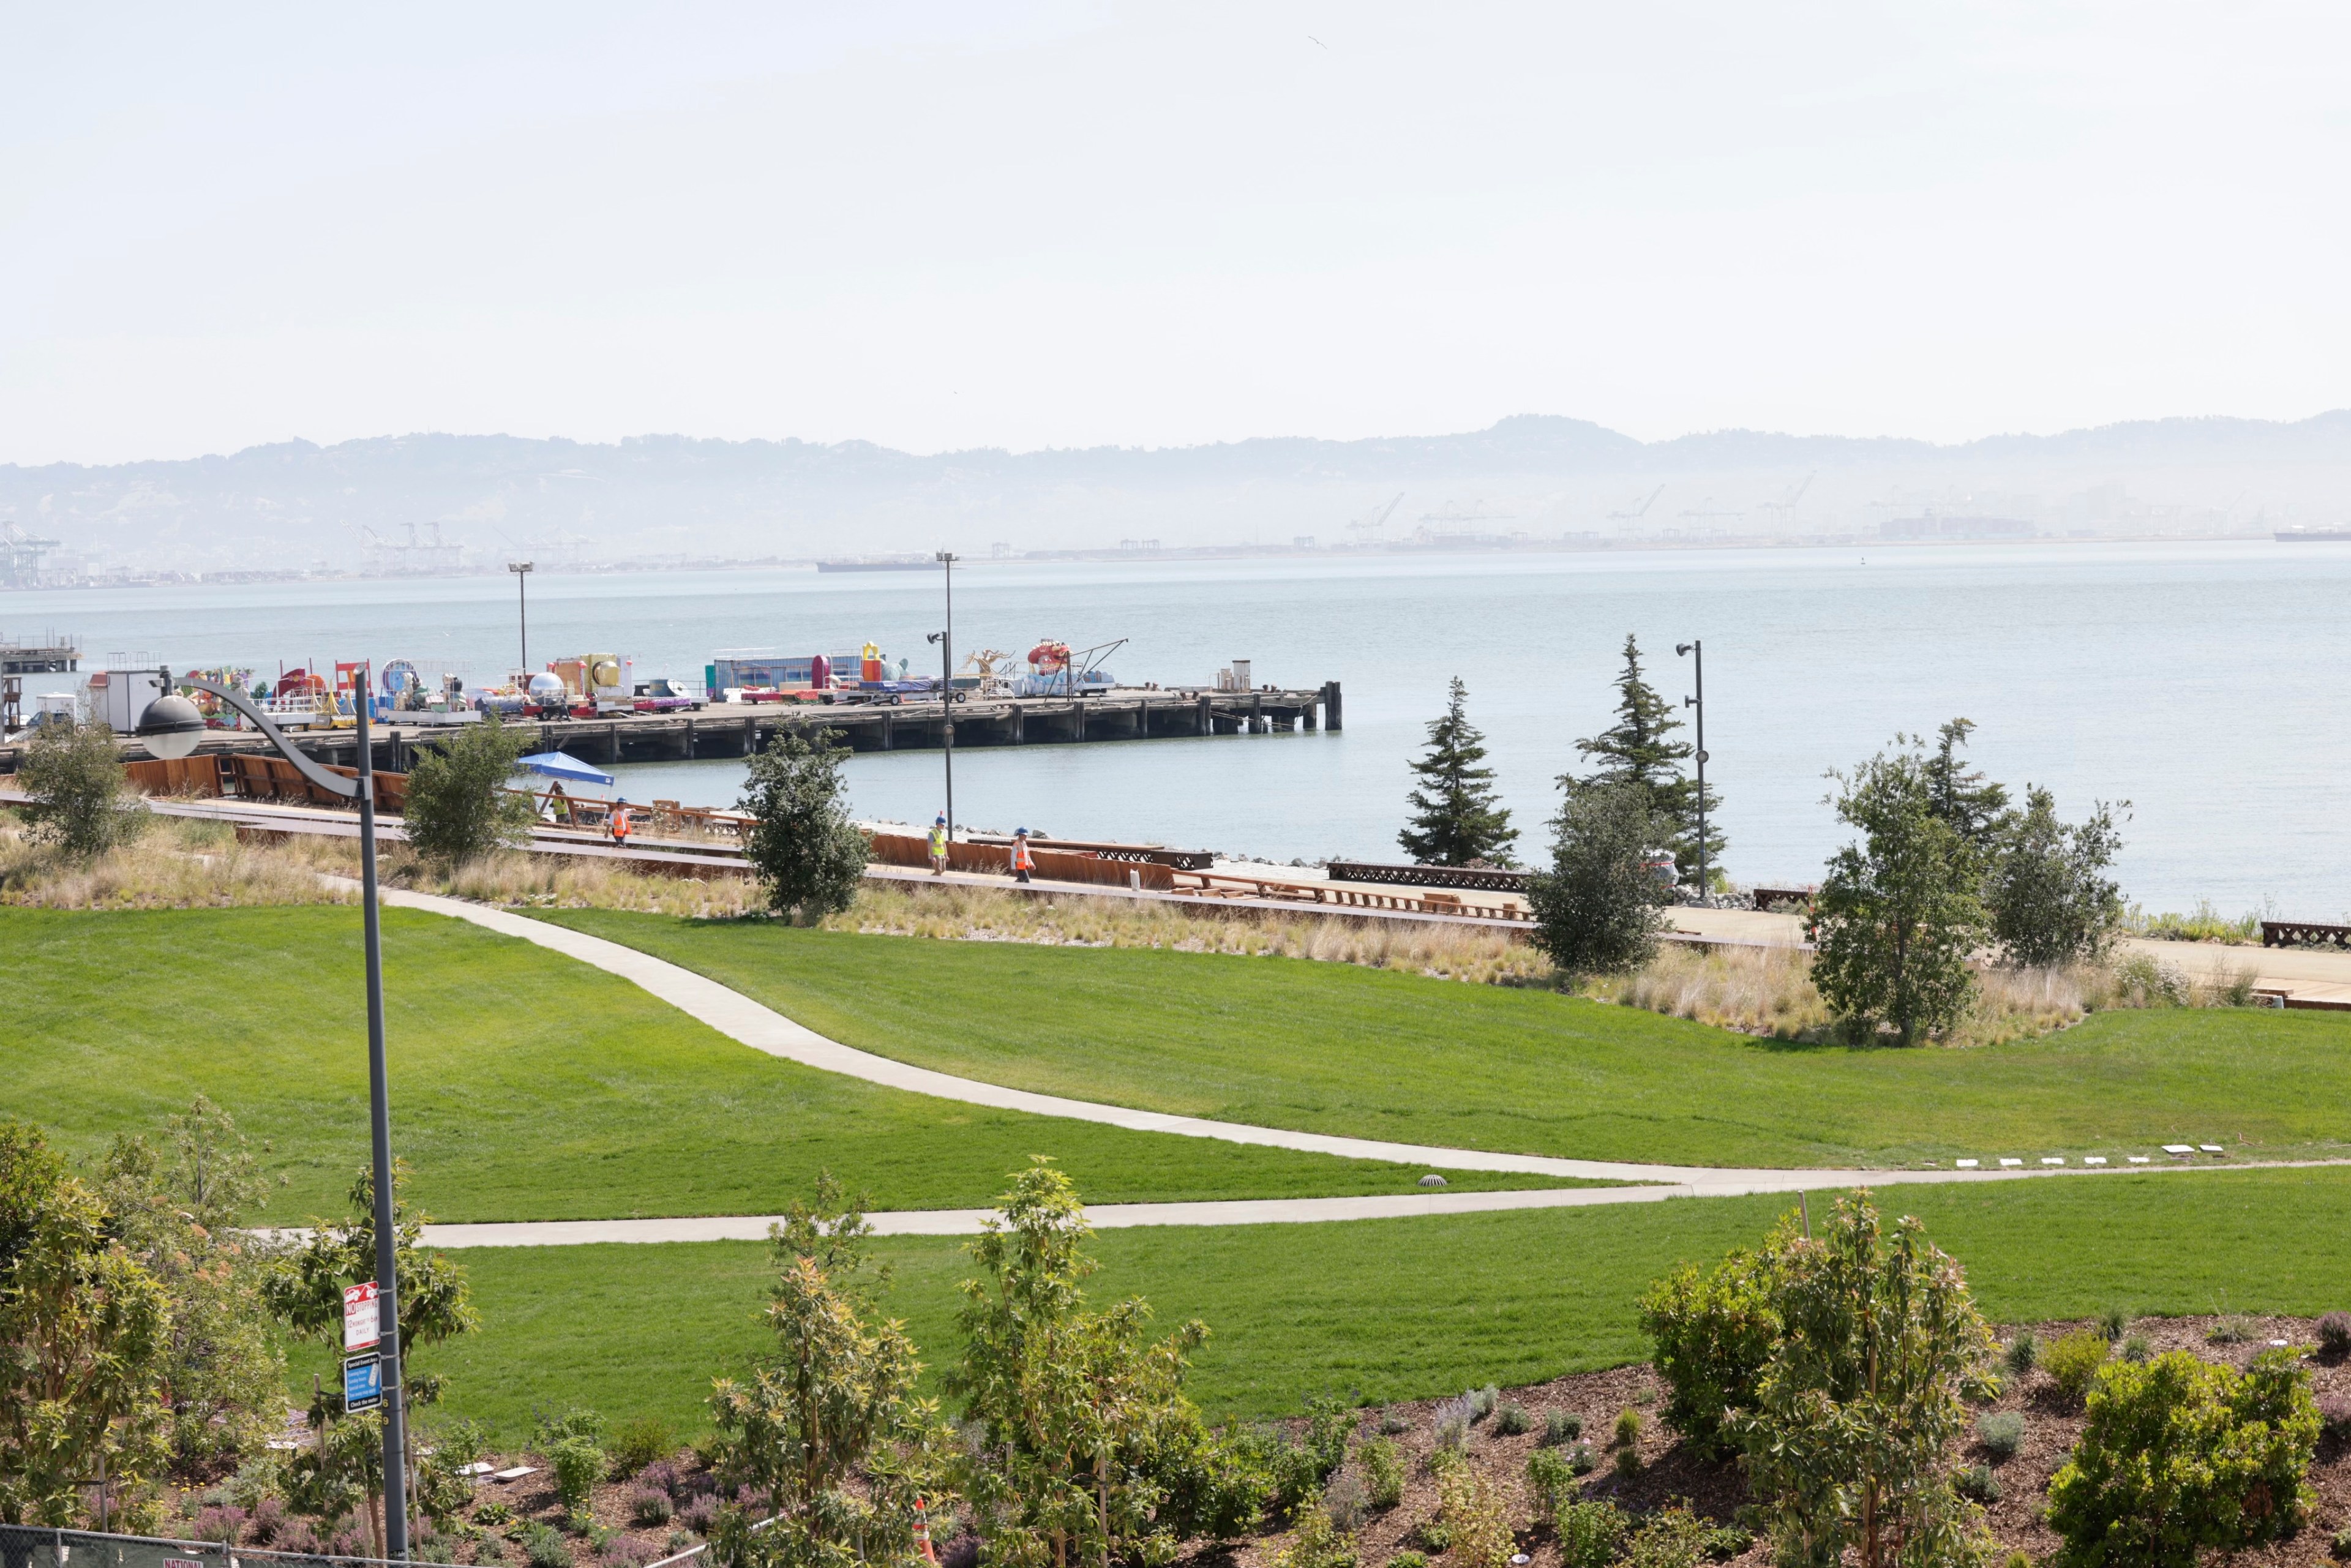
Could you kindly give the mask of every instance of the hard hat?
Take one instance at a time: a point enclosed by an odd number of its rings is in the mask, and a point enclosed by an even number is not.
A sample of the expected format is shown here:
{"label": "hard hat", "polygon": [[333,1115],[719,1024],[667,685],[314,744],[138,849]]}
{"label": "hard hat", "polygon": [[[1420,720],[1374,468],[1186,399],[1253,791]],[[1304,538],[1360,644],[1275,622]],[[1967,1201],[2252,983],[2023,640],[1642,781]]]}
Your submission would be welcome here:
{"label": "hard hat", "polygon": [[944,815],[944,813],[940,813],[935,820],[937,823],[944,824],[946,820]]}
{"label": "hard hat", "polygon": [[1027,836],[1029,830],[1024,826],[1017,829],[1016,836]]}

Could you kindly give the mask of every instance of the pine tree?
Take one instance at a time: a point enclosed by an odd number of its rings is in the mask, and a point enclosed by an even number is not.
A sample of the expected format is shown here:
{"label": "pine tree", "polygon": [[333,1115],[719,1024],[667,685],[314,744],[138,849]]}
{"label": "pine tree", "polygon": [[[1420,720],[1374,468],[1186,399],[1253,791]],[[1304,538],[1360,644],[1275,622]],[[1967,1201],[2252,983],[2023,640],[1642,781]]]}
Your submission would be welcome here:
{"label": "pine tree", "polygon": [[[1571,792],[1577,783],[1634,785],[1646,794],[1651,813],[1664,828],[1665,843],[1673,850],[1679,874],[1694,880],[1698,867],[1698,785],[1683,769],[1695,752],[1692,745],[1671,737],[1685,727],[1674,709],[1645,679],[1636,638],[1629,632],[1624,645],[1625,669],[1614,683],[1620,694],[1615,724],[1597,737],[1578,740],[1576,748],[1586,760],[1600,759],[1598,768],[1583,780],[1564,777],[1560,783]],[[1718,870],[1727,841],[1716,825],[1720,796],[1710,786],[1706,792],[1708,862]]]}
{"label": "pine tree", "polygon": [[1460,867],[1479,861],[1510,864],[1508,849],[1520,834],[1510,824],[1510,811],[1496,801],[1492,769],[1479,765],[1486,755],[1483,734],[1465,718],[1466,685],[1458,675],[1451,680],[1446,715],[1427,725],[1429,746],[1425,758],[1410,764],[1420,783],[1407,797],[1413,810],[1412,825],[1398,835],[1400,846],[1416,863]]}
{"label": "pine tree", "polygon": [[1938,749],[1924,766],[1932,810],[1979,851],[1990,847],[2008,810],[2008,794],[2003,785],[1990,781],[1980,770],[1969,768],[1957,758],[1958,748],[1966,744],[1976,725],[1961,716],[1939,727]]}

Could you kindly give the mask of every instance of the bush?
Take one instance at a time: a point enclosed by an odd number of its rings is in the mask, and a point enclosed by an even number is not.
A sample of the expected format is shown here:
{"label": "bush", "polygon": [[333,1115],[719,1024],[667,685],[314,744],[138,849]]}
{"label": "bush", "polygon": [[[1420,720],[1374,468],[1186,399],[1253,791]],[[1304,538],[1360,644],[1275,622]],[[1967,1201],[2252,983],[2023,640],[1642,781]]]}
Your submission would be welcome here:
{"label": "bush", "polygon": [[1468,1391],[1464,1396],[1471,1402],[1471,1420],[1473,1424],[1484,1420],[1494,1413],[1499,1405],[1499,1394],[1498,1385],[1490,1384],[1482,1388]]}
{"label": "bush", "polygon": [[1619,1479],[1628,1479],[1638,1475],[1642,1468],[1642,1462],[1637,1448],[1627,1445],[1614,1449],[1613,1468],[1615,1474]]}
{"label": "bush", "polygon": [[2102,800],[2084,822],[2071,827],[2057,821],[2050,791],[2032,787],[2023,811],[2011,814],[2002,823],[1991,852],[1985,898],[1993,938],[2002,948],[2008,962],[2021,967],[2045,967],[2097,960],[2105,955],[2125,915],[2119,887],[2104,875],[2122,844],[2110,806]]}
{"label": "bush", "polygon": [[1579,1443],[1568,1451],[1568,1463],[1573,1473],[1579,1477],[1589,1474],[1596,1468],[1596,1460],[1589,1444]]}
{"label": "bush", "polygon": [[1498,1407],[1495,1416],[1495,1428],[1498,1434],[1508,1436],[1521,1435],[1532,1429],[1532,1417],[1523,1406],[1515,1403],[1506,1403]]}
{"label": "bush", "polygon": [[1627,1568],[1693,1568],[1711,1555],[1716,1546],[1714,1529],[1685,1507],[1676,1506],[1664,1509],[1646,1521],[1632,1536],[1624,1559]]}
{"label": "bush", "polygon": [[1363,1488],[1359,1480],[1352,1475],[1342,1475],[1325,1487],[1322,1498],[1322,1510],[1333,1528],[1341,1533],[1351,1535],[1362,1526],[1367,1511]]}
{"label": "bush", "polygon": [[1573,1495],[1574,1474],[1565,1455],[1553,1448],[1539,1448],[1530,1455],[1526,1469],[1529,1483],[1536,1496],[1539,1511],[1546,1514],[1554,1512]]}
{"label": "bush", "polygon": [[1708,1275],[1688,1265],[1650,1287],[1640,1301],[1640,1323],[1653,1342],[1653,1363],[1667,1387],[1665,1419],[1704,1455],[1718,1458],[1734,1448],[1734,1437],[1725,1426],[1726,1411],[1753,1408],[1757,1383],[1781,1330],[1769,1299],[1779,1250],[1792,1233],[1784,1224],[1762,1249],[1735,1251]]}
{"label": "bush", "polygon": [[1619,1448],[1627,1448],[1636,1445],[1642,1434],[1643,1419],[1639,1411],[1629,1406],[1621,1410],[1613,1426],[1613,1443]]}
{"label": "bush", "polygon": [[530,1568],[571,1568],[571,1553],[569,1546],[559,1531],[547,1524],[534,1521],[524,1525],[520,1542]]}
{"label": "bush", "polygon": [[486,715],[480,722],[457,727],[437,748],[419,753],[409,775],[402,826],[410,844],[425,860],[452,866],[477,858],[502,845],[524,841],[538,812],[533,799],[506,790],[515,765],[529,743],[530,732],[521,726],[506,727]]}
{"label": "bush", "polygon": [[604,1476],[608,1465],[605,1454],[593,1439],[580,1435],[560,1437],[547,1452],[558,1496],[569,1511],[586,1507],[596,1483]]}
{"label": "bush", "polygon": [[2050,1482],[2048,1521],[2080,1568],[2192,1568],[2204,1547],[2231,1551],[2286,1534],[2304,1521],[2314,1497],[2304,1480],[2320,1430],[2305,1373],[2285,1352],[2262,1354],[2247,1373],[2202,1362],[2186,1352],[2171,1352],[2142,1365],[2116,1362],[2101,1372],[2087,1401],[2088,1416],[2076,1449]]}
{"label": "bush", "polygon": [[1428,1560],[1424,1553],[1415,1551],[1405,1550],[1395,1553],[1387,1560],[1386,1568],[1427,1568]]}
{"label": "bush", "polygon": [[1442,1554],[1450,1549],[1454,1540],[1454,1532],[1451,1524],[1440,1515],[1424,1521],[1416,1529],[1414,1535],[1430,1553]]}
{"label": "bush", "polygon": [[509,1505],[501,1500],[493,1500],[478,1508],[474,1513],[474,1522],[479,1526],[494,1528],[512,1523],[515,1516]]}
{"label": "bush", "polygon": [[1311,1459],[1315,1483],[1321,1484],[1338,1470],[1344,1462],[1349,1439],[1356,1425],[1356,1413],[1340,1401],[1325,1396],[1307,1400],[1308,1427],[1303,1447]]}
{"label": "bush", "polygon": [[2315,1330],[2318,1346],[2321,1354],[2332,1359],[2341,1359],[2351,1355],[2351,1314],[2338,1311],[2326,1313],[2318,1320]]}
{"label": "bush", "polygon": [[2020,1331],[2011,1342],[2004,1354],[2005,1364],[2011,1372],[2021,1377],[2033,1370],[2040,1358],[2040,1345],[2037,1338],[2031,1331]]}
{"label": "bush", "polygon": [[1441,1515],[1449,1529],[1452,1547],[1459,1551],[1450,1568],[1507,1568],[1516,1543],[1501,1500],[1493,1485],[1466,1464],[1450,1468],[1437,1477]]}
{"label": "bush", "polygon": [[1553,1410],[1546,1414],[1541,1441],[1546,1446],[1558,1446],[1581,1437],[1584,1427],[1580,1415],[1568,1411]]}
{"label": "bush", "polygon": [[1976,1433],[1979,1445],[1998,1462],[2006,1461],[2021,1451],[2025,1433],[2025,1423],[2022,1416],[2015,1412],[2001,1412],[1986,1416],[1977,1423]]}
{"label": "bush", "polygon": [[652,1528],[669,1522],[674,1515],[674,1505],[666,1491],[648,1487],[640,1487],[629,1495],[629,1515],[632,1523],[641,1528]]}
{"label": "bush", "polygon": [[1604,1500],[1567,1503],[1557,1510],[1554,1521],[1561,1551],[1562,1568],[1607,1568],[1618,1555],[1627,1533],[1627,1519],[1613,1503]]}
{"label": "bush", "polygon": [[2351,1560],[2351,1526],[2336,1531],[2331,1540],[2331,1555],[2338,1560]]}
{"label": "bush", "polygon": [[1562,972],[1576,975],[1615,972],[1637,967],[1655,955],[1660,908],[1668,895],[1646,868],[1647,852],[1660,828],[1651,814],[1646,792],[1635,784],[1570,784],[1553,826],[1552,868],[1528,878],[1526,894],[1534,924],[1531,939]]}
{"label": "bush", "polygon": [[1405,1467],[1399,1446],[1392,1439],[1383,1437],[1371,1439],[1362,1446],[1360,1453],[1369,1503],[1374,1508],[1383,1510],[1394,1508],[1402,1500],[1406,1477]]}
{"label": "bush", "polygon": [[1378,1428],[1383,1436],[1394,1437],[1405,1434],[1411,1430],[1411,1422],[1396,1411],[1389,1410],[1381,1416]]}
{"label": "bush", "polygon": [[2103,1335],[2094,1331],[2081,1331],[2063,1337],[2049,1348],[2044,1364],[2064,1400],[2076,1406],[2084,1401],[2095,1377],[2110,1358],[2111,1347]]}
{"label": "bush", "polygon": [[813,744],[786,730],[749,760],[747,788],[737,807],[756,820],[745,839],[745,853],[766,890],[771,909],[807,924],[848,908],[863,874],[871,843],[851,819],[841,769],[850,753],[821,733]]}
{"label": "bush", "polygon": [[[2338,1393],[2319,1396],[2316,1403],[2323,1430],[2337,1437],[2351,1436],[2351,1398]],[[256,1525],[260,1522],[256,1510]]]}
{"label": "bush", "polygon": [[1961,1496],[1980,1503],[1990,1504],[1999,1501],[2002,1494],[2002,1485],[1990,1466],[1979,1464],[1963,1469],[1955,1476],[1954,1486]]}
{"label": "bush", "polygon": [[620,1479],[633,1476],[658,1461],[667,1458],[675,1449],[675,1441],[669,1424],[656,1417],[643,1416],[622,1422],[614,1432],[608,1449],[611,1463],[611,1479]]}
{"label": "bush", "polygon": [[38,841],[55,843],[72,858],[91,858],[135,835],[147,821],[145,806],[128,795],[123,767],[114,735],[103,723],[68,720],[38,726],[26,748],[14,783],[31,799],[22,810]]}

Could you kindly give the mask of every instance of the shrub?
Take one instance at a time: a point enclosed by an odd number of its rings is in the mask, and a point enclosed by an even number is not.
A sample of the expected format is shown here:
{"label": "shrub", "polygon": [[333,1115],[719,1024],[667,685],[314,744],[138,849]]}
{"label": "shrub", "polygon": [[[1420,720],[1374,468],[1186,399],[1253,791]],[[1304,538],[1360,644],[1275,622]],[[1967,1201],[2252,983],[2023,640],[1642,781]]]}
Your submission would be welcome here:
{"label": "shrub", "polygon": [[1538,1448],[1529,1457],[1526,1471],[1530,1485],[1536,1496],[1540,1511],[1546,1514],[1552,1513],[1573,1496],[1574,1477],[1566,1456],[1553,1448]]}
{"label": "shrub", "polygon": [[1532,1429],[1533,1422],[1531,1415],[1520,1404],[1508,1403],[1498,1407],[1495,1416],[1495,1429],[1499,1435],[1510,1436],[1521,1435]]}
{"label": "shrub", "polygon": [[674,1505],[666,1491],[648,1487],[640,1487],[629,1495],[629,1514],[632,1524],[642,1528],[652,1528],[669,1522],[674,1513]]}
{"label": "shrub", "polygon": [[2002,1568],[2036,1568],[2033,1561],[2029,1553],[2020,1549],[2011,1551],[2003,1561]]}
{"label": "shrub", "polygon": [[1615,1448],[1613,1462],[1613,1469],[1617,1477],[1628,1479],[1638,1475],[1642,1468],[1642,1462],[1637,1448],[1628,1445]]}
{"label": "shrub", "polygon": [[1619,1448],[1628,1448],[1636,1445],[1642,1434],[1643,1419],[1639,1411],[1629,1406],[1621,1410],[1613,1426],[1613,1443]]}
{"label": "shrub", "polygon": [[2028,789],[2025,810],[2009,814],[1998,833],[1986,882],[1986,900],[1992,936],[2011,966],[2044,967],[2097,960],[2105,955],[2125,914],[2118,885],[2104,875],[2122,844],[2110,805],[2101,800],[2084,822],[2070,826],[2057,821],[2052,793],[2036,786]]}
{"label": "shrub", "polygon": [[1990,1504],[1999,1501],[2002,1494],[2001,1483],[1995,1473],[1989,1466],[1980,1464],[1968,1467],[1959,1472],[1955,1478],[1954,1486],[1960,1495],[1979,1503]]}
{"label": "shrub", "polygon": [[1579,1477],[1591,1473],[1596,1467],[1596,1460],[1589,1444],[1578,1443],[1568,1452],[1568,1461],[1572,1472]]}
{"label": "shrub", "polygon": [[1441,1516],[1450,1531],[1451,1544],[1459,1553],[1452,1562],[1452,1568],[1507,1568],[1516,1543],[1502,1502],[1493,1484],[1467,1465],[1449,1468],[1438,1477]]}
{"label": "shrub", "polygon": [[1315,1482],[1319,1485],[1338,1470],[1344,1462],[1349,1439],[1356,1424],[1355,1413],[1338,1400],[1325,1396],[1307,1400],[1308,1429],[1303,1446],[1311,1460]]}
{"label": "shrub", "polygon": [[2088,1396],[2088,1417],[2074,1452],[2050,1482],[2048,1521],[2081,1568],[2193,1568],[2200,1548],[2231,1550],[2283,1535],[2304,1522],[2314,1498],[2304,1480],[2320,1427],[2306,1374],[2285,1352],[2264,1352],[2247,1372],[2205,1363],[2186,1352],[2167,1353],[2142,1365],[2121,1363],[2105,1367]]}
{"label": "shrub", "polygon": [[2102,1313],[2098,1321],[2098,1326],[2107,1341],[2112,1343],[2120,1341],[2124,1336],[2130,1322],[2129,1315],[2120,1309],[2111,1308]]}
{"label": "shrub", "polygon": [[1406,1550],[1393,1553],[1387,1561],[1386,1568],[1427,1568],[1427,1557],[1420,1552]]}
{"label": "shrub", "polygon": [[510,1507],[504,1501],[495,1500],[483,1505],[475,1511],[474,1522],[481,1526],[494,1528],[512,1523],[515,1516]]}
{"label": "shrub", "polygon": [[1606,1568],[1615,1560],[1626,1537],[1628,1521],[1623,1512],[1606,1500],[1567,1503],[1557,1511],[1554,1521],[1560,1546],[1562,1568]]}
{"label": "shrub", "polygon": [[1400,1436],[1411,1430],[1411,1423],[1398,1412],[1391,1410],[1382,1415],[1378,1428],[1381,1435],[1390,1437]]}
{"label": "shrub", "polygon": [[520,1543],[530,1568],[571,1568],[571,1551],[560,1532],[549,1525],[535,1521],[524,1525]]}
{"label": "shrub", "polygon": [[1399,1446],[1389,1437],[1374,1437],[1362,1446],[1360,1453],[1370,1506],[1383,1510],[1395,1507],[1402,1500],[1406,1478],[1405,1468]]}
{"label": "shrub", "polygon": [[1631,1537],[1625,1557],[1625,1568],[1695,1568],[1714,1551],[1716,1531],[1685,1507],[1673,1505],[1650,1517]]}
{"label": "shrub", "polygon": [[2101,1333],[2092,1331],[2081,1331],[2063,1337],[2050,1347],[2044,1363],[2062,1396],[2068,1404],[2078,1405],[2085,1399],[2094,1378],[2109,1359],[2111,1347]]}
{"label": "shrub", "polygon": [[2317,1343],[2321,1354],[2332,1359],[2341,1359],[2351,1355],[2351,1314],[2338,1311],[2328,1312],[2320,1318],[2315,1326]]}
{"label": "shrub", "polygon": [[2004,1354],[2005,1364],[2011,1372],[2021,1377],[2030,1373],[2036,1365],[2040,1357],[2040,1345],[2037,1338],[2031,1331],[2020,1331],[2010,1343]]}
{"label": "shrub", "polygon": [[2144,1334],[2133,1333],[2125,1337],[2121,1344],[2120,1353],[2124,1360],[2136,1364],[2143,1364],[2151,1358],[2153,1353],[2151,1343]]}
{"label": "shrub", "polygon": [[2014,1412],[2001,1412],[1986,1416],[1977,1423],[1976,1433],[1979,1445],[1998,1462],[2011,1458],[2021,1450],[2025,1434],[2025,1422],[2022,1414]]}
{"label": "shrub", "polygon": [[748,759],[747,788],[737,807],[755,819],[743,846],[775,912],[808,923],[849,908],[862,875],[871,844],[851,818],[841,771],[849,751],[833,744],[829,731],[819,735],[813,743],[783,730],[766,749]]}
{"label": "shrub", "polygon": [[2351,1526],[2336,1531],[2332,1539],[2330,1548],[2331,1555],[2338,1560],[2351,1560]]}
{"label": "shrub", "polygon": [[1367,1511],[1362,1483],[1353,1475],[1343,1475],[1327,1485],[1322,1493],[1322,1507],[1334,1529],[1343,1533],[1350,1534],[1361,1528]]}
{"label": "shrub", "polygon": [[475,859],[501,846],[523,841],[536,815],[535,802],[528,796],[506,791],[515,763],[528,747],[530,732],[522,726],[504,726],[486,716],[482,722],[459,727],[435,749],[420,752],[409,774],[402,826],[408,841],[422,858],[448,867]]}
{"label": "shrub", "polygon": [[1483,1420],[1493,1414],[1498,1406],[1500,1393],[1497,1385],[1490,1384],[1480,1389],[1468,1391],[1464,1396],[1471,1402],[1471,1420],[1473,1424]]}
{"label": "shrub", "polygon": [[1422,1521],[1414,1535],[1430,1553],[1441,1554],[1448,1551],[1454,1542],[1454,1532],[1451,1523],[1439,1515]]}
{"label": "shrub", "polygon": [[1554,1410],[1546,1413],[1541,1441],[1546,1446],[1558,1446],[1579,1438],[1583,1432],[1583,1422],[1580,1415],[1568,1411]]}
{"label": "shrub", "polygon": [[582,1436],[568,1436],[555,1442],[547,1452],[558,1496],[569,1511],[585,1507],[598,1480],[604,1475],[607,1465],[606,1455],[592,1438]]}
{"label": "shrub", "polygon": [[1437,1450],[1458,1449],[1465,1448],[1471,1425],[1479,1418],[1474,1395],[1465,1395],[1438,1403],[1432,1412],[1432,1426]]}
{"label": "shrub", "polygon": [[15,782],[31,800],[22,810],[37,839],[54,843],[75,859],[91,858],[133,836],[148,821],[144,805],[127,797],[125,776],[115,737],[104,723],[67,720],[39,726],[26,748]]}
{"label": "shrub", "polygon": [[1638,784],[1570,783],[1553,826],[1552,867],[1530,877],[1525,890],[1534,925],[1531,939],[1564,973],[1583,975],[1635,969],[1656,954],[1661,906],[1668,895],[1648,871],[1646,859],[1658,830],[1645,791]]}
{"label": "shrub", "polygon": [[[2330,1435],[2339,1437],[2351,1436],[2351,1398],[2338,1394],[2319,1396],[2316,1404],[2323,1429]],[[256,1526],[260,1522],[256,1510]]]}
{"label": "shrub", "polygon": [[622,1479],[636,1474],[674,1452],[674,1439],[669,1424],[656,1417],[644,1416],[624,1421],[615,1429],[609,1448],[613,1479]]}
{"label": "shrub", "polygon": [[1653,1342],[1653,1361],[1668,1391],[1663,1413],[1669,1423],[1702,1453],[1719,1458],[1735,1445],[1724,1424],[1727,1410],[1753,1408],[1756,1385],[1781,1329],[1770,1305],[1770,1289],[1779,1254],[1793,1232],[1784,1223],[1761,1249],[1735,1251],[1708,1275],[1688,1265],[1652,1285],[1640,1300],[1641,1325]]}
{"label": "shrub", "polygon": [[705,1494],[695,1498],[681,1507],[676,1517],[681,1523],[699,1535],[708,1537],[716,1522],[719,1506],[716,1497]]}

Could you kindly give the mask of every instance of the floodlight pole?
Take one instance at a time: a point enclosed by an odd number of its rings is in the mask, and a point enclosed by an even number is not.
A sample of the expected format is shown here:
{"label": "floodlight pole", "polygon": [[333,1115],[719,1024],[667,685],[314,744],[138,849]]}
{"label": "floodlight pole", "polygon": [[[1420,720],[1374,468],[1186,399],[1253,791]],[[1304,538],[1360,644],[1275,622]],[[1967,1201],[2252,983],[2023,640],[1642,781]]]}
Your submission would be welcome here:
{"label": "floodlight pole", "polygon": [[1695,708],[1698,841],[1699,878],[1698,888],[1701,908],[1710,894],[1707,829],[1705,769],[1708,759],[1704,731],[1703,667],[1702,643],[1697,640],[1677,646],[1677,653],[1693,656],[1695,695],[1685,698],[1685,706]]}
{"label": "floodlight pole", "polygon": [[357,802],[360,820],[363,937],[368,1030],[375,1263],[379,1313],[386,1556],[406,1562],[409,1552],[405,1452],[405,1413],[398,1310],[396,1214],[390,1140],[370,706],[370,671],[364,666],[352,673],[357,747],[356,779],[328,771],[297,747],[243,693],[209,680],[183,676],[174,684],[168,669],[162,672],[167,695],[177,685],[210,692],[252,721],[309,783]]}
{"label": "floodlight pole", "polygon": [[508,561],[507,569],[517,576],[518,597],[518,625],[520,643],[520,668],[527,685],[528,676],[526,577],[533,570],[533,561]]}
{"label": "floodlight pole", "polygon": [[952,712],[953,699],[952,569],[958,557],[945,550],[935,553],[935,559],[943,566],[945,588],[945,629],[941,636],[943,674],[942,688],[942,734],[948,840],[952,841],[956,821],[953,804],[952,774],[952,758],[954,744]]}

